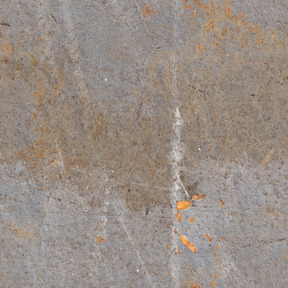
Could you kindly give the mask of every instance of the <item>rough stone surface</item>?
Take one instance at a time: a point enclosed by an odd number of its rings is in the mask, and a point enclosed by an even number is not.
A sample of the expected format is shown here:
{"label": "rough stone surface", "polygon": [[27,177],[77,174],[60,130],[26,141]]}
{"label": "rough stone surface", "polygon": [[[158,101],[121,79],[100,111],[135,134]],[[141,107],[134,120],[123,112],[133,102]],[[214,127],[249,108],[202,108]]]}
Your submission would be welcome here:
{"label": "rough stone surface", "polygon": [[[145,1],[141,0],[69,0],[0,0],[0,137],[0,288],[101,287],[175,287],[179,288],[232,287],[288,288],[288,173],[288,67],[287,48],[288,26],[288,2],[284,0],[208,0]],[[177,201],[191,201],[191,207],[177,212]]]}

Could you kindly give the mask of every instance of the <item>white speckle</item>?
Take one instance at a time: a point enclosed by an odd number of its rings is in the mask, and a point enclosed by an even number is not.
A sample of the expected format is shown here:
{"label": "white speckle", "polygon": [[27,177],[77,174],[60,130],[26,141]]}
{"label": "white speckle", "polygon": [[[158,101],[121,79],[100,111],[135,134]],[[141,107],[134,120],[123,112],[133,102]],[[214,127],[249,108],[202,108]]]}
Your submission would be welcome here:
{"label": "white speckle", "polygon": [[137,269],[137,273],[141,270]]}
{"label": "white speckle", "polygon": [[85,188],[88,189],[88,186]]}
{"label": "white speckle", "polygon": [[120,248],[120,250],[121,252],[123,248]]}
{"label": "white speckle", "polygon": [[107,82],[107,78],[103,79]]}
{"label": "white speckle", "polygon": [[194,10],[194,13],[196,13],[196,10]]}
{"label": "white speckle", "polygon": [[201,151],[201,148],[198,148],[199,151]]}
{"label": "white speckle", "polygon": [[111,170],[111,174],[112,173],[115,171]]}
{"label": "white speckle", "polygon": [[105,204],[109,205],[111,203],[108,202]]}

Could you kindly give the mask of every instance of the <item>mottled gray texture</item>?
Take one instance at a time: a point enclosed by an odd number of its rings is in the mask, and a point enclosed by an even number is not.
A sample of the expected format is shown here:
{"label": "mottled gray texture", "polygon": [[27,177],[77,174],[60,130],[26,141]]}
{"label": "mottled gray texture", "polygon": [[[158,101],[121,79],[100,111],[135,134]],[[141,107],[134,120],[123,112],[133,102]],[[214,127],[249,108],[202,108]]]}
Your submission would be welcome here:
{"label": "mottled gray texture", "polygon": [[[1,0],[0,5],[0,172],[0,288],[24,287],[68,288],[91,287],[172,287],[183,288],[228,287],[267,287],[288,288],[288,213],[288,124],[288,70],[287,65],[288,5],[286,1],[247,0],[229,1],[183,0],[169,1],[151,0],[96,1],[88,0],[31,0],[27,1]],[[183,221],[177,222],[176,201],[190,201],[196,193],[206,195],[203,201],[193,201],[190,208],[181,212]],[[195,254],[180,242],[180,233],[196,246]]]}

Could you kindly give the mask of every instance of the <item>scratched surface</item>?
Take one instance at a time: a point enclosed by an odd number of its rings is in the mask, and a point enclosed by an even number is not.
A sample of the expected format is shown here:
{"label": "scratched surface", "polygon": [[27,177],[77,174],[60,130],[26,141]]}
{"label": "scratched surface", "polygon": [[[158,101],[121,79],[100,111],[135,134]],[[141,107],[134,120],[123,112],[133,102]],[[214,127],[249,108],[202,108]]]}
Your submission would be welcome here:
{"label": "scratched surface", "polygon": [[32,0],[28,1],[0,0],[0,9],[0,272],[0,288],[33,287],[86,287],[175,287],[179,288],[234,287],[288,288],[288,173],[288,60],[287,55],[288,17],[288,1],[233,0],[180,0],[172,1],[150,0],[97,1],[87,0]]}

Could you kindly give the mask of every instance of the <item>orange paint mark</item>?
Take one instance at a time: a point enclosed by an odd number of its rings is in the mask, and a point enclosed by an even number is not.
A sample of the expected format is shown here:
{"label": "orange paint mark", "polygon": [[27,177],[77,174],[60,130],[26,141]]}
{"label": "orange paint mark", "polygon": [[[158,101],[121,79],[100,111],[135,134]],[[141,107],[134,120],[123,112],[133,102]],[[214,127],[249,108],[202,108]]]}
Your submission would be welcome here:
{"label": "orange paint mark", "polygon": [[177,214],[177,221],[180,223],[181,222],[183,217],[182,216],[181,212],[178,211]]}
{"label": "orange paint mark", "polygon": [[188,246],[189,249],[194,253],[196,253],[196,248],[194,244],[195,243],[190,243]]}
{"label": "orange paint mark", "polygon": [[171,272],[169,271],[167,271],[168,276],[172,275],[171,274]]}
{"label": "orange paint mark", "polygon": [[184,246],[189,247],[187,246],[191,243],[190,242],[187,238],[186,236],[180,234],[179,236],[181,241]]}
{"label": "orange paint mark", "polygon": [[195,220],[195,218],[193,217],[189,218],[188,221],[189,223],[193,223]]}
{"label": "orange paint mark", "polygon": [[177,228],[176,230],[175,228],[174,233],[177,234],[178,232]]}
{"label": "orange paint mark", "polygon": [[145,19],[147,16],[153,14],[151,13],[155,13],[155,11],[151,9],[148,5],[146,5],[142,7],[142,12]]}
{"label": "orange paint mark", "polygon": [[104,243],[105,242],[105,238],[103,238],[103,237],[99,235],[97,238],[98,243]]}
{"label": "orange paint mark", "polygon": [[202,200],[203,200],[207,197],[206,196],[205,194],[200,194],[198,195],[192,195],[192,199],[197,201]]}
{"label": "orange paint mark", "polygon": [[194,244],[195,243],[190,242],[187,238],[186,236],[180,234],[179,236],[181,241],[183,245],[187,247],[194,253],[196,253],[196,248]]}
{"label": "orange paint mark", "polygon": [[191,205],[191,201],[177,201],[177,210],[184,210],[188,209]]}
{"label": "orange paint mark", "polygon": [[220,248],[220,243],[218,243],[215,247],[216,250],[219,250]]}
{"label": "orange paint mark", "polygon": [[212,242],[213,238],[207,233],[206,234],[205,232],[204,237],[210,241],[208,242]]}
{"label": "orange paint mark", "polygon": [[223,241],[227,241],[228,240],[224,237],[219,238]]}
{"label": "orange paint mark", "polygon": [[221,207],[225,208],[225,202],[223,200],[219,199],[218,201]]}

